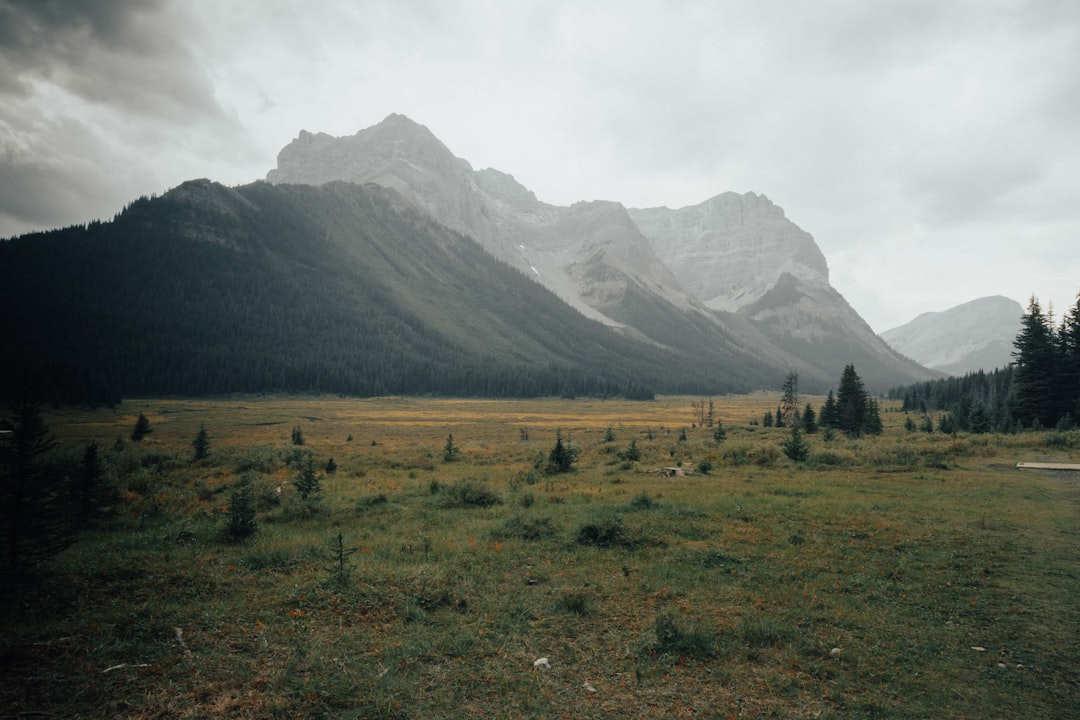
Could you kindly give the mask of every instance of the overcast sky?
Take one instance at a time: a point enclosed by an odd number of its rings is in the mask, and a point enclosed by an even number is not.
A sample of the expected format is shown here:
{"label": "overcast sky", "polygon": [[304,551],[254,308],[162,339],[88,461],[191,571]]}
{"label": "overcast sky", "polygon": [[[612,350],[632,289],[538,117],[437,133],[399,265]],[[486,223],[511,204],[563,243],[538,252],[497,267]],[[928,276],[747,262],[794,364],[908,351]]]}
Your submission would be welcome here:
{"label": "overcast sky", "polygon": [[208,177],[234,186],[263,177],[299,129],[347,136],[397,111],[425,125],[460,158],[512,174],[547,203],[609,198],[633,207],[693,205],[723,191],[763,193],[816,238],[830,265],[832,283],[877,332],[983,296],[1003,294],[1024,304],[1032,293],[1061,312],[1074,304],[1080,287],[1080,3],[1075,0],[692,1],[480,0],[0,0],[0,237],[111,216],[138,195],[162,192],[190,178]]}

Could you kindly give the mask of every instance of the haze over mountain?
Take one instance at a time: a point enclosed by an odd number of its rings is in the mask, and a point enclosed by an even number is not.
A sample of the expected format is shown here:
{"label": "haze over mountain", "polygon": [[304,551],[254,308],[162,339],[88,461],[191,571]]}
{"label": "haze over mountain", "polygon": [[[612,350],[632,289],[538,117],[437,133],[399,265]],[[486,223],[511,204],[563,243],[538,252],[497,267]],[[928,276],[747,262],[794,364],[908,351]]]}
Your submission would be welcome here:
{"label": "haze over mountain", "polygon": [[788,372],[798,371],[804,393],[833,389],[846,363],[854,363],[869,389],[882,390],[935,375],[891,350],[828,283],[828,268],[815,242],[763,196],[726,193],[692,208],[631,210],[611,201],[578,202],[566,208],[542,202],[509,175],[492,169],[475,171],[425,128],[398,114],[383,122],[345,139],[303,132],[282,153],[267,181],[231,188],[206,180],[188,181],[158,198],[139,198],[112,220],[28,235],[0,244],[0,304],[21,309],[4,322],[9,351],[0,355],[0,393],[63,402],[114,402],[124,396],[268,391],[513,396],[590,394],[647,398],[655,392],[709,394],[779,387]]}
{"label": "haze over mountain", "polygon": [[949,375],[959,376],[980,370],[989,371],[1004,367],[1012,362],[1013,343],[1020,331],[1023,308],[1019,302],[1002,296],[992,296],[978,299],[944,311],[921,314],[910,322],[882,333],[882,338],[898,351],[928,367]]}
{"label": "haze over mountain", "polygon": [[318,184],[339,180],[390,186],[445,225],[477,239],[491,254],[526,272],[584,314],[633,336],[668,347],[740,348],[800,373],[808,387],[831,388],[846,362],[855,363],[867,384],[876,389],[933,375],[888,347],[829,284],[827,262],[811,236],[787,219],[782,210],[762,195],[724,193],[689,209],[627,209],[615,202],[578,202],[566,208],[543,203],[510,175],[491,169],[475,171],[467,161],[456,157],[426,128],[401,115],[391,115],[382,122],[346,138],[303,132],[279,153],[278,167],[267,175],[268,182]]}

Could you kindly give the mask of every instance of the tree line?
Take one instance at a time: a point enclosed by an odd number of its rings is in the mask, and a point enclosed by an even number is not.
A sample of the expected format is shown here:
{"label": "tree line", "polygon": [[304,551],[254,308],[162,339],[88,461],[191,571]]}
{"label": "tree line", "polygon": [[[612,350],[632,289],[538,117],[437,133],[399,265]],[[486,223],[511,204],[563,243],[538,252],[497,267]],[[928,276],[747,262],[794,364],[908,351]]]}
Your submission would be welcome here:
{"label": "tree line", "polygon": [[1013,364],[988,372],[984,371],[892,389],[888,394],[889,399],[902,400],[902,410],[927,415],[935,411],[943,413],[944,429],[972,432],[1014,432],[1023,428],[1037,429],[1055,427],[1062,429],[1073,427],[1080,412],[1080,293],[1076,304],[1066,312],[1060,323],[1055,323],[1052,311],[1044,311],[1036,296],[1031,296],[1014,344]]}

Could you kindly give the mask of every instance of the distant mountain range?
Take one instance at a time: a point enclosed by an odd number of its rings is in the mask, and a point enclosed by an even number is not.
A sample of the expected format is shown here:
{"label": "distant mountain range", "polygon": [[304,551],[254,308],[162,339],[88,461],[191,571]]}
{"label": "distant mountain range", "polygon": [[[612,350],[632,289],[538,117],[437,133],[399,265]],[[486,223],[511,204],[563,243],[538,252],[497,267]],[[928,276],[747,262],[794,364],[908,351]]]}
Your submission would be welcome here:
{"label": "distant mountain range", "polygon": [[3,324],[8,351],[0,356],[0,391],[62,402],[111,402],[128,395],[280,391],[360,394],[417,393],[501,396],[593,394],[649,397],[653,393],[724,393],[779,387],[786,373],[796,370],[806,393],[833,389],[846,363],[853,363],[868,387],[877,391],[937,375],[888,347],[829,284],[827,263],[814,242],[763,195],[724,193],[692,208],[632,210],[613,202],[581,202],[566,208],[543,203],[510,176],[492,169],[475,171],[422,126],[396,114],[379,124],[344,139],[304,132],[280,152],[277,168],[262,182],[230,189],[207,180],[189,181],[158,198],[140,198],[111,221],[34,234],[0,243],[0,302],[12,309]]}
{"label": "distant mountain range", "polygon": [[980,370],[989,371],[1004,367],[1012,362],[1013,343],[1020,331],[1023,308],[1019,302],[1002,296],[993,296],[978,299],[944,311],[924,313],[906,324],[882,333],[882,338],[896,350],[924,365],[947,375],[959,376]]}
{"label": "distant mountain range", "polygon": [[334,181],[377,184],[397,190],[413,205],[428,212],[442,224],[478,240],[488,252],[537,280],[581,313],[632,337],[680,352],[691,351],[707,363],[714,352],[748,352],[763,369],[798,372],[806,389],[833,388],[845,364],[853,363],[868,386],[877,389],[936,376],[888,347],[829,284],[827,262],[811,236],[788,220],[781,209],[761,195],[724,193],[688,209],[627,209],[615,202],[579,202],[567,208],[545,204],[508,174],[489,169],[475,171],[467,161],[456,157],[426,128],[401,115],[391,115],[382,122],[346,138],[303,132],[279,153],[278,167],[267,175],[269,183],[321,184]]}

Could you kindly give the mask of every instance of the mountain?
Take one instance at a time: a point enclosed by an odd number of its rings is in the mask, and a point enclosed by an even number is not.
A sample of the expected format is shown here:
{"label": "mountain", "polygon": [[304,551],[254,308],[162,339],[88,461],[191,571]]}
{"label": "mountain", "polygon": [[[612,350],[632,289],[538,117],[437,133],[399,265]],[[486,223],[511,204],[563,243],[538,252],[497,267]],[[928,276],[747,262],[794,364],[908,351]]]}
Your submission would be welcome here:
{"label": "mountain", "polygon": [[389,187],[336,182],[319,186],[254,184],[231,189],[200,179],[185,183],[161,197],[137,199],[113,220],[24,236],[0,244],[0,304],[20,310],[5,316],[5,352],[0,355],[0,392],[6,397],[28,396],[58,402],[113,403],[125,396],[269,391],[508,396],[579,394],[650,397],[654,391],[681,393],[733,392],[774,384],[782,369],[732,351],[730,372],[720,373],[696,356],[637,340],[582,315],[526,275],[493,257],[471,238],[445,227]]}
{"label": "mountain", "polygon": [[1023,308],[1019,302],[1002,296],[992,296],[978,299],[944,311],[924,313],[908,323],[882,333],[882,338],[895,349],[926,366],[948,375],[959,376],[980,370],[989,371],[1004,367],[1012,362],[1013,342],[1020,331]]}
{"label": "mountain", "polygon": [[725,193],[692,208],[629,210],[614,202],[580,202],[565,208],[543,203],[511,176],[493,169],[475,171],[467,161],[456,157],[426,128],[401,115],[391,115],[379,124],[344,138],[303,131],[279,153],[278,167],[267,174],[269,183],[321,184],[336,181],[373,183],[398,190],[406,200],[444,225],[476,239],[489,253],[530,275],[583,314],[636,339],[713,362],[732,372],[747,355],[771,369],[797,370],[806,391],[823,391],[833,386],[846,363],[854,362],[867,385],[876,390],[937,376],[887,347],[829,284],[827,262],[811,236],[789,221],[765,196]]}

